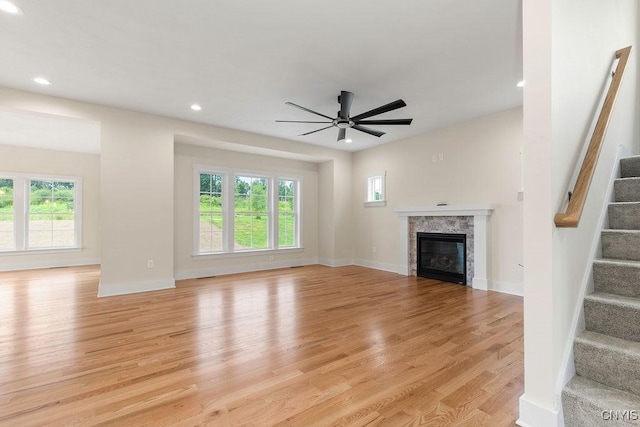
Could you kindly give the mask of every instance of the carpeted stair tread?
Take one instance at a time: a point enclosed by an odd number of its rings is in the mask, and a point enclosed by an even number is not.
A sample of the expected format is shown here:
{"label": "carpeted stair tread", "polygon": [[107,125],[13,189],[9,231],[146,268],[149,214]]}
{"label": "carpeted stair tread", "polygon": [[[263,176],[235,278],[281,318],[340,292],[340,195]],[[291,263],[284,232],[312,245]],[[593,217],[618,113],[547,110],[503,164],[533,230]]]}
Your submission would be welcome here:
{"label": "carpeted stair tread", "polygon": [[634,156],[630,157],[621,159],[621,175],[623,178],[632,177],[640,177],[640,156]]}
{"label": "carpeted stair tread", "polygon": [[616,230],[608,229],[602,231],[601,237],[602,247],[602,254],[603,258],[608,258],[630,260],[640,261],[640,230]]}
{"label": "carpeted stair tread", "polygon": [[613,337],[590,331],[584,331],[576,340],[574,344],[575,368],[578,375],[618,389],[640,395],[640,389],[640,343]]}
{"label": "carpeted stair tread", "polygon": [[609,223],[609,229],[634,230],[640,230],[640,202],[617,202],[615,203],[610,203],[608,207]]}
{"label": "carpeted stair tread", "polygon": [[627,202],[640,201],[640,177],[630,177],[628,178],[622,178],[614,180],[614,190],[615,200],[618,202]]}
{"label": "carpeted stair tread", "polygon": [[593,262],[593,272],[595,291],[598,292],[640,298],[640,261],[617,260],[611,259],[600,259]]}
{"label": "carpeted stair tread", "polygon": [[630,419],[630,415],[625,419],[621,416],[616,420],[606,420],[605,417],[612,418],[609,411],[638,410],[640,406],[640,397],[634,394],[615,389],[583,377],[576,375],[567,384],[562,393],[563,412],[566,427],[590,427],[613,426],[638,426],[638,421]]}
{"label": "carpeted stair tread", "polygon": [[640,342],[640,299],[618,295],[595,292],[585,297],[584,304],[586,328],[588,331],[592,331],[631,341]]}

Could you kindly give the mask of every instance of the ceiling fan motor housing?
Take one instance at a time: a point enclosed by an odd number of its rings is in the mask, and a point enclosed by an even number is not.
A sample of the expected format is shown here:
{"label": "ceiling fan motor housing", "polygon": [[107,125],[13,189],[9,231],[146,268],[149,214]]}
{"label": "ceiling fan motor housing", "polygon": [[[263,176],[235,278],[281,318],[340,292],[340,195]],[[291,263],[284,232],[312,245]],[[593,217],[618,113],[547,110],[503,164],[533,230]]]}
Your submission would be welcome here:
{"label": "ceiling fan motor housing", "polygon": [[354,124],[354,122],[348,119],[344,119],[339,117],[333,120],[333,124],[340,129],[344,129],[352,127]]}

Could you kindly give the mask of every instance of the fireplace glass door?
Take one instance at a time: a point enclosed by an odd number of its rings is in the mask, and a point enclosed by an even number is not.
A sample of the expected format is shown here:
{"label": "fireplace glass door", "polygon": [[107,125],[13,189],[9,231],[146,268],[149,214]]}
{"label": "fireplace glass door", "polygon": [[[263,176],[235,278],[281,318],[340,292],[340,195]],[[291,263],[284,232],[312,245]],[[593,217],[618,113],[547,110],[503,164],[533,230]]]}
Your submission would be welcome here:
{"label": "fireplace glass door", "polygon": [[421,277],[429,278],[466,285],[466,234],[424,233],[417,233],[417,275]]}

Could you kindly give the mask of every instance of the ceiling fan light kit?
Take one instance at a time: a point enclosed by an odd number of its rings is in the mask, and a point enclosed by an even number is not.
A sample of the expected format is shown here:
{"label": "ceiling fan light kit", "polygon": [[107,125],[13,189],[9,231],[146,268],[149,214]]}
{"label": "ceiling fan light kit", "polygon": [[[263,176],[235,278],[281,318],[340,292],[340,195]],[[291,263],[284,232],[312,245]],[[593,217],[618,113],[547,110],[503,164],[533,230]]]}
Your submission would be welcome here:
{"label": "ceiling fan light kit", "polygon": [[413,119],[380,119],[364,120],[370,117],[398,109],[406,106],[406,103],[401,99],[392,102],[352,117],[350,115],[351,106],[354,98],[354,94],[347,91],[341,91],[341,94],[337,98],[340,105],[340,110],[335,118],[323,114],[301,106],[291,102],[285,102],[288,105],[322,117],[330,121],[308,121],[276,120],[276,122],[329,124],[328,126],[298,135],[304,136],[334,127],[338,128],[337,142],[352,142],[346,136],[346,129],[351,128],[380,138],[385,132],[379,131],[361,125],[410,125]]}

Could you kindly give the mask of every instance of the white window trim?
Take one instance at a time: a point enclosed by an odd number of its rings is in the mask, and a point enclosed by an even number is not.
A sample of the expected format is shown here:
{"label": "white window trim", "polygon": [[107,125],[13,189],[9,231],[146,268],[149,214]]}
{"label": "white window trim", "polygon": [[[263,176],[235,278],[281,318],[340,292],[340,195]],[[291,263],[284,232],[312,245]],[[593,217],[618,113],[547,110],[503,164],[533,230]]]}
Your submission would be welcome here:
{"label": "white window trim", "polygon": [[386,200],[383,200],[379,201],[370,201],[364,202],[364,207],[368,208],[371,207],[382,207],[386,206],[387,203]]}
{"label": "white window trim", "polygon": [[[302,176],[253,170],[239,169],[202,164],[193,164],[193,245],[192,259],[205,259],[224,258],[236,256],[259,255],[274,253],[295,252],[303,250],[302,243],[302,214],[301,209],[303,178]],[[243,176],[267,179],[269,196],[268,205],[269,222],[268,248],[249,249],[235,250],[234,229],[231,222],[235,212],[234,196],[236,176]],[[199,224],[200,173],[217,174],[222,176],[223,230],[223,251],[205,252],[200,252],[199,247],[200,223]],[[296,216],[295,227],[296,239],[295,246],[278,247],[277,180],[291,180],[296,182],[296,190],[294,194],[294,203]]]}
{"label": "white window trim", "polygon": [[[370,174],[367,176],[366,187],[366,194],[365,198],[364,207],[382,207],[386,206],[387,197],[386,190],[386,171]],[[381,179],[381,184],[382,200],[371,200],[371,183],[373,178],[378,178],[379,176]]]}
{"label": "white window trim", "polygon": [[[82,186],[83,178],[75,176],[65,176],[48,174],[7,172],[0,172],[0,178],[13,179],[14,213],[14,239],[15,245],[14,249],[6,250],[0,250],[0,255],[39,254],[44,254],[81,251],[83,249],[82,244]],[[75,190],[74,199],[74,223],[75,239],[74,246],[33,248],[28,248],[28,227],[29,201],[30,189],[29,182],[33,180],[73,182]]]}
{"label": "white window trim", "polygon": [[227,242],[228,246],[228,252],[238,253],[241,252],[252,252],[276,249],[277,241],[274,237],[278,232],[278,225],[274,218],[277,216],[277,212],[274,212],[274,206],[273,181],[272,177],[263,173],[249,172],[242,172],[234,171],[228,187],[228,193],[232,201],[228,206],[231,213],[231,217],[235,219],[235,181],[236,177],[241,176],[247,178],[263,179],[267,180],[267,193],[269,196],[267,202],[268,230],[267,231],[267,248],[251,248],[239,250],[235,249],[235,227],[229,227],[230,237]]}
{"label": "white window trim", "polygon": [[[275,185],[275,181],[282,180],[295,181],[294,200],[294,208],[295,220],[294,225],[295,241],[293,246],[286,246],[282,248],[277,248],[280,250],[288,250],[301,248],[302,244],[302,240],[301,235],[302,235],[301,220],[302,180],[303,180],[301,176],[282,175],[280,173],[274,180],[274,187]],[[279,224],[276,217],[275,223],[276,222],[275,234],[279,237],[279,232],[278,228]],[[273,200],[277,207],[278,195],[275,193]],[[277,217],[279,213],[276,208],[275,216]],[[275,239],[275,243],[277,244],[277,239]]]}

